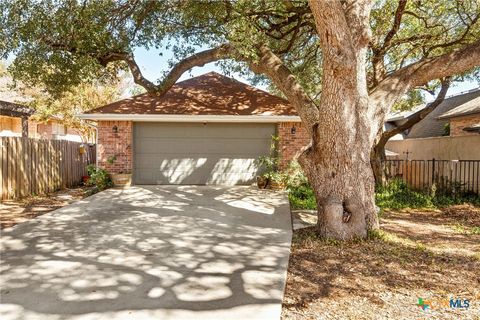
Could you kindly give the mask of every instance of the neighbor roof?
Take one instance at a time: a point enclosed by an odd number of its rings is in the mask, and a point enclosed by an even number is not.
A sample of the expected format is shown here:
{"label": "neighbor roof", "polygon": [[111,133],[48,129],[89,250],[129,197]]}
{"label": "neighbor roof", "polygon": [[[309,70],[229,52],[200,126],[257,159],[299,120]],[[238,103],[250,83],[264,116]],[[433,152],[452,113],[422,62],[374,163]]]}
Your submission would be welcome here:
{"label": "neighbor roof", "polygon": [[28,117],[35,113],[35,110],[26,106],[21,105],[5,101],[0,100],[0,115],[8,116],[13,117]]}
{"label": "neighbor roof", "polygon": [[480,97],[477,97],[449,111],[444,113],[440,116],[439,115],[438,119],[446,119],[456,117],[469,115],[473,114],[480,113]]}
{"label": "neighbor roof", "polygon": [[412,127],[407,137],[408,138],[421,138],[441,136],[445,134],[445,126],[448,122],[448,119],[437,119],[442,115],[476,98],[480,97],[480,90],[475,90],[450,97],[446,99],[423,119]]}
{"label": "neighbor roof", "polygon": [[297,116],[296,110],[286,100],[251,86],[214,72],[206,74],[177,83],[162,96],[158,96],[146,93],[112,103],[86,112],[88,114],[133,114],[172,115],[254,115]]}

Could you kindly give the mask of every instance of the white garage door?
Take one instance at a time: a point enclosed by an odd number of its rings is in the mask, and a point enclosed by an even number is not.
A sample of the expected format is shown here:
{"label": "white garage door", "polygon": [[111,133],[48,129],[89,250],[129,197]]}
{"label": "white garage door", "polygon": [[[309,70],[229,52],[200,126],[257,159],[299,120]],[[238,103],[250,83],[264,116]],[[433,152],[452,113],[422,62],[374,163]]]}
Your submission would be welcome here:
{"label": "white garage door", "polygon": [[275,124],[269,124],[193,123],[165,123],[139,122],[134,124],[134,184],[171,184],[224,185],[249,184],[253,182],[258,172],[258,167],[255,160],[260,156],[269,154],[271,141],[271,136],[275,134]]}

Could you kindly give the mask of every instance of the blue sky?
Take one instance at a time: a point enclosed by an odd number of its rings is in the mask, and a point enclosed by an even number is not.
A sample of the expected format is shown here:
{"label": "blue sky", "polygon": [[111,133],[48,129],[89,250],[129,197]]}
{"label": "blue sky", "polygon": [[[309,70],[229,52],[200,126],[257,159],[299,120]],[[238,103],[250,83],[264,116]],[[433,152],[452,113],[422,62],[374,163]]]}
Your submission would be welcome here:
{"label": "blue sky", "polygon": [[[173,53],[169,50],[151,50],[149,51],[143,48],[139,48],[134,51],[135,58],[142,70],[142,72],[149,80],[154,81],[161,77],[164,72],[169,70],[168,61],[169,59],[173,58]],[[184,73],[180,80],[184,80],[196,76],[213,71],[220,73],[223,71],[213,63],[209,63],[202,67],[195,67],[189,72]],[[448,90],[448,95],[452,95],[480,87],[477,81],[468,81],[461,83],[457,83]],[[245,83],[249,83],[247,79],[243,78],[239,74],[230,75],[230,76]],[[427,101],[433,100],[433,97],[427,94],[426,97]],[[262,89],[266,90],[265,86],[256,86]],[[162,56],[159,55],[160,52],[164,52]]]}

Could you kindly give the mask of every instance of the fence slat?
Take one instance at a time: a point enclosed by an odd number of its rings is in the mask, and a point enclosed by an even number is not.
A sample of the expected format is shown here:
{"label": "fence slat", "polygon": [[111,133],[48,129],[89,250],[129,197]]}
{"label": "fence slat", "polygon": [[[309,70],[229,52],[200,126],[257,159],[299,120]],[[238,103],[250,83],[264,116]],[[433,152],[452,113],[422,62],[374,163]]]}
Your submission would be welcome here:
{"label": "fence slat", "polygon": [[95,162],[95,147],[86,147],[86,154],[80,155],[79,150],[81,143],[67,141],[43,140],[38,140],[30,138],[12,137],[0,137],[0,200],[6,200],[31,195],[41,195],[67,187],[73,187],[77,185],[81,182],[81,178],[86,172],[86,166]]}

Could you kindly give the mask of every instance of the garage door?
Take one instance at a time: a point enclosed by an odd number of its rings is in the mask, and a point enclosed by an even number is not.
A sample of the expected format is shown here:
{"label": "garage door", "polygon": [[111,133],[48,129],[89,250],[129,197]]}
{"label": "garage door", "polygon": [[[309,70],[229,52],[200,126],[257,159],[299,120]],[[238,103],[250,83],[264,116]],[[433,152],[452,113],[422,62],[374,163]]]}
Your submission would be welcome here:
{"label": "garage door", "polygon": [[249,184],[253,182],[258,172],[258,167],[254,161],[260,156],[269,154],[271,141],[271,136],[275,134],[275,124],[269,124],[189,123],[140,123],[134,123],[134,184],[193,184],[224,185]]}

